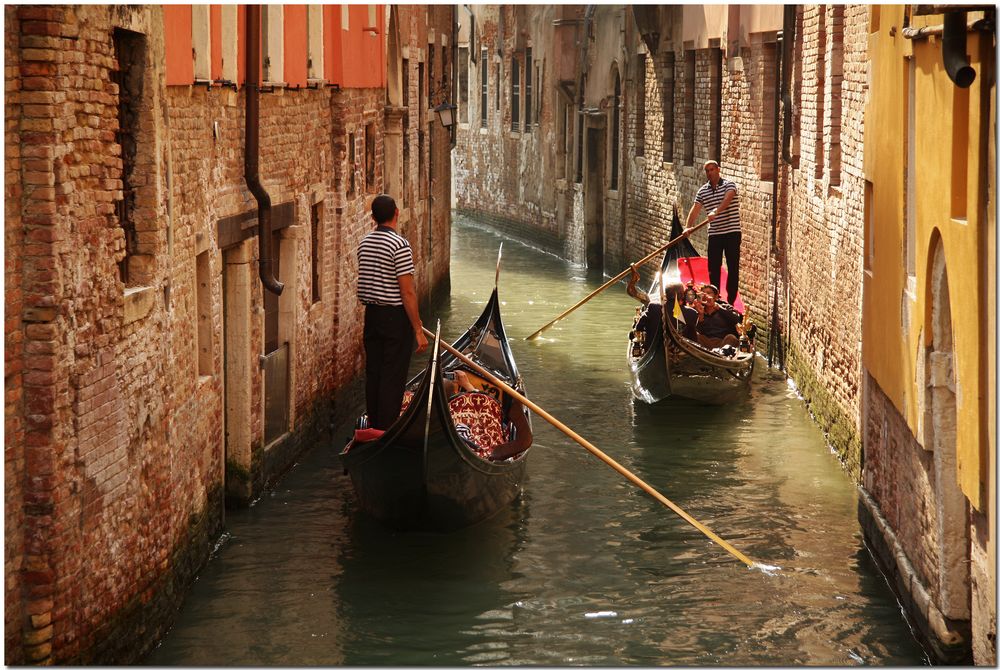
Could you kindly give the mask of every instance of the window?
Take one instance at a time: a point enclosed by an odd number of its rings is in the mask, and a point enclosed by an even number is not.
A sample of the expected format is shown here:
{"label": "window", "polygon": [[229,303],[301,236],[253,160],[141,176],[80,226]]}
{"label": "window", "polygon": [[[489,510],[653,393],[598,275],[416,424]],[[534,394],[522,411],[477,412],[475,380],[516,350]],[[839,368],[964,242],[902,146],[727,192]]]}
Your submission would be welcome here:
{"label": "window", "polygon": [[198,376],[212,375],[214,371],[212,342],[211,344],[213,316],[211,293],[211,278],[209,256],[209,252],[205,251],[196,257],[196,316],[197,320],[196,331],[197,363]]}
{"label": "window", "polygon": [[721,162],[722,154],[721,147],[722,125],[722,49],[717,47],[710,49],[710,120],[710,148],[711,154],[709,158]]}
{"label": "window", "polygon": [[841,177],[841,149],[840,145],[841,129],[843,62],[843,6],[833,5],[832,9],[831,32],[830,38],[831,42],[830,112],[831,112],[829,161],[830,165],[830,186],[839,186]]}
{"label": "window", "polygon": [[511,58],[511,131],[517,131],[520,129],[520,68],[516,58]]}
{"label": "window", "polygon": [[434,73],[434,44],[428,44],[427,55],[427,107],[432,110],[435,105],[433,99],[433,95],[435,90]]}
{"label": "window", "polygon": [[611,190],[618,190],[619,174],[620,133],[621,85],[620,75],[616,71],[615,76],[612,123],[612,131],[611,182],[610,186]]}
{"label": "window", "polygon": [[354,195],[356,190],[357,157],[356,152],[356,139],[353,131],[348,131],[348,170],[349,174],[347,191],[347,195]]}
{"label": "window", "polygon": [[535,103],[535,110],[534,117],[536,126],[540,123],[544,88],[543,87],[543,69],[538,61],[535,61],[535,84],[536,94],[534,95]]}
{"label": "window", "polygon": [[119,128],[116,138],[120,146],[122,165],[122,199],[115,203],[118,221],[124,233],[125,245],[125,257],[118,263],[120,280],[128,287],[137,285],[152,278],[137,276],[130,266],[139,249],[139,240],[135,222],[136,186],[135,170],[141,107],[143,92],[143,76],[145,68],[145,38],[141,34],[122,29],[114,29],[113,42],[118,69],[111,72],[111,79],[119,86],[118,109]]}
{"label": "window", "polygon": [[684,165],[691,166],[694,162],[694,139],[695,127],[694,108],[696,91],[695,84],[695,50],[685,50],[685,59],[684,100],[683,104],[684,114]]}
{"label": "window", "polygon": [[524,125],[525,131],[530,131],[532,120],[533,107],[532,106],[532,59],[531,48],[526,48],[525,57],[525,118]]}
{"label": "window", "polygon": [[403,184],[402,193],[397,194],[400,199],[400,207],[404,206],[411,200],[410,193],[412,188],[409,169],[410,161],[410,113],[409,106],[411,101],[410,96],[410,60],[403,58],[402,63],[402,105],[405,110],[402,115],[402,146],[403,156],[402,160]]}
{"label": "window", "polygon": [[469,48],[464,46],[458,48],[458,56],[459,78],[458,86],[459,92],[459,122],[468,124],[469,120],[468,108],[469,100]]}
{"label": "window", "polygon": [[311,238],[312,260],[311,264],[312,270],[312,303],[320,302],[321,296],[321,272],[322,240],[321,229],[322,207],[321,203],[312,204],[311,213]]}
{"label": "window", "polygon": [[815,161],[814,174],[817,179],[822,179],[824,172],[824,134],[825,112],[826,56],[826,5],[819,5],[818,14],[819,12],[817,36],[818,41],[815,73],[816,91],[816,107],[814,151]]}
{"label": "window", "polygon": [[576,129],[577,133],[576,140],[576,169],[575,182],[581,184],[583,180],[583,128],[584,124],[579,112],[576,117]]}
{"label": "window", "polygon": [[323,45],[323,6],[318,4],[309,4],[307,11],[308,49],[307,62],[308,77],[314,79],[323,79],[324,56]]}
{"label": "window", "polygon": [[481,124],[484,129],[487,125],[488,103],[488,51],[484,48],[481,52],[481,57],[479,66],[481,90],[480,108]]}
{"label": "window", "polygon": [[663,162],[670,162],[674,161],[674,117],[675,95],[675,56],[673,52],[666,52],[663,70],[664,74],[661,89],[661,93],[663,112],[662,143]]}
{"label": "window", "polygon": [[365,173],[366,187],[369,192],[374,192],[376,188],[376,158],[375,135],[375,128],[373,122],[365,125],[364,135],[366,168]]}
{"label": "window", "polygon": [[558,177],[565,179],[566,175],[566,169],[569,153],[569,146],[568,141],[570,136],[569,129],[570,118],[569,115],[570,105],[560,98],[556,101],[559,112],[557,119],[559,139],[558,149],[556,153],[556,172]]}
{"label": "window", "polygon": [[646,92],[646,54],[638,54],[636,60],[636,111],[634,132],[635,156],[644,156],[645,132]]}
{"label": "window", "polygon": [[419,191],[421,198],[426,196],[427,180],[424,168],[424,163],[426,156],[424,151],[425,139],[425,125],[424,109],[421,102],[424,97],[424,64],[419,62],[418,67],[418,147]]}
{"label": "window", "polygon": [[777,102],[779,79],[777,56],[777,46],[775,42],[761,43],[759,62],[757,69],[757,89],[759,93],[760,117],[758,141],[760,148],[760,162],[758,172],[760,179],[768,181],[775,178],[774,168],[778,147],[775,135],[777,120]]}
{"label": "window", "polygon": [[502,64],[499,60],[496,65],[495,78],[495,110],[499,112],[500,108],[501,90],[501,66]]}

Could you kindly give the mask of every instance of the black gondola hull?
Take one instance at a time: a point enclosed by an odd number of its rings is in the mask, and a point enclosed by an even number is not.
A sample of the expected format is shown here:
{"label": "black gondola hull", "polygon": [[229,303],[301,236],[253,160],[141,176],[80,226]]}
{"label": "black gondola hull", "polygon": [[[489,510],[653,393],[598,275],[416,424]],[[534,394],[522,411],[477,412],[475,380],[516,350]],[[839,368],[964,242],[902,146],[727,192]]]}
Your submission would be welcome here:
{"label": "black gondola hull", "polygon": [[[455,432],[440,371],[457,361],[449,352],[441,352],[439,367],[431,363],[407,385],[411,388],[417,384],[413,399],[397,421],[379,439],[368,442],[351,441],[339,456],[351,479],[362,509],[385,525],[404,530],[452,531],[484,520],[519,497],[526,466],[527,451],[510,460],[495,462],[482,458]],[[455,348],[461,351],[472,349],[480,360],[495,368],[501,367],[520,393],[523,389],[499,319],[499,303],[496,291],[476,324],[454,343]]]}

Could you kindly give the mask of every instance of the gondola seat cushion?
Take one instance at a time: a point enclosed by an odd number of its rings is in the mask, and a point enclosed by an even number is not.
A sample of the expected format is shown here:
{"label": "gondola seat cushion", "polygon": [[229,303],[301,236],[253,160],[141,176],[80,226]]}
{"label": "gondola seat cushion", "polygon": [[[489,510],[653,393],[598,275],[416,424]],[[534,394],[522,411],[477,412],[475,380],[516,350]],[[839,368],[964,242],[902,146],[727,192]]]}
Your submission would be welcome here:
{"label": "gondola seat cushion", "polygon": [[474,392],[467,392],[455,396],[448,402],[453,422],[457,425],[462,424],[468,428],[468,434],[478,454],[485,458],[491,453],[493,449],[507,440],[502,424],[502,407],[498,401],[486,393]]}

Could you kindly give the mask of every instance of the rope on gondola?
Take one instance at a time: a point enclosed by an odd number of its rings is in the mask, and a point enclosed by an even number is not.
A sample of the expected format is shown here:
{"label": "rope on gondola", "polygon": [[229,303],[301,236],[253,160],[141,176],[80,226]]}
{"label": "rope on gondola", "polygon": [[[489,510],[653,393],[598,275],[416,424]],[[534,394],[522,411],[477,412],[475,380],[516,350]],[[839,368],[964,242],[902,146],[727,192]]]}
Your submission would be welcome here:
{"label": "rope on gondola", "polygon": [[[479,365],[446,342],[441,341],[441,346],[494,384],[519,401],[590,452],[624,477],[673,511],[684,520],[750,568],[759,568],[766,572],[774,567],[756,563],[667,498],[574,431],[494,375],[488,370]],[[433,335],[430,331],[424,328],[426,335]]]}

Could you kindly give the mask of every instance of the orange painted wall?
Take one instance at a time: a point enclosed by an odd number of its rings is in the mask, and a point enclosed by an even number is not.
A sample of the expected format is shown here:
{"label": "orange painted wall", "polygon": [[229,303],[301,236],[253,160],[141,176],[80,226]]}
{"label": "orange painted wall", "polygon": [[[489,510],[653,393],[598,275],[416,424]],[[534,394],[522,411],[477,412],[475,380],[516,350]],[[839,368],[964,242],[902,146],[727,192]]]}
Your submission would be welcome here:
{"label": "orange painted wall", "polygon": [[307,83],[308,70],[307,66],[308,48],[307,5],[284,5],[283,15],[284,31],[284,79],[289,87],[305,87]]}
{"label": "orange painted wall", "polygon": [[343,85],[343,61],[340,57],[342,46],[341,7],[337,5],[324,5],[323,9],[324,69],[324,77],[329,84]]}
{"label": "orange painted wall", "polygon": [[194,82],[194,65],[192,53],[192,5],[163,5],[166,60],[166,85],[188,85]]}
{"label": "orange painted wall", "polygon": [[245,42],[246,20],[246,10],[245,5],[239,5],[237,11],[238,37],[238,61],[237,70],[238,74],[237,79],[239,85],[242,86],[246,80],[246,53]]}
{"label": "orange painted wall", "polygon": [[211,42],[210,69],[210,77],[214,80],[222,79],[222,9],[221,5],[210,5],[210,38]]}
{"label": "orange painted wall", "polygon": [[[324,5],[324,76],[330,84],[348,88],[371,88],[386,86],[385,21],[385,5],[375,5],[375,22],[370,21],[369,5],[348,5],[348,30],[343,30],[342,19],[343,5]],[[364,28],[374,28],[373,32]]]}

